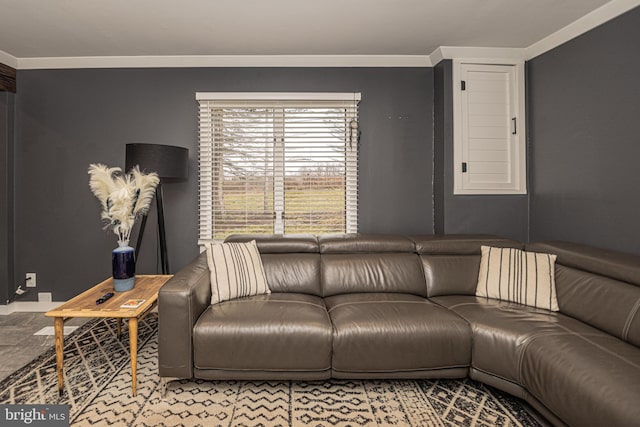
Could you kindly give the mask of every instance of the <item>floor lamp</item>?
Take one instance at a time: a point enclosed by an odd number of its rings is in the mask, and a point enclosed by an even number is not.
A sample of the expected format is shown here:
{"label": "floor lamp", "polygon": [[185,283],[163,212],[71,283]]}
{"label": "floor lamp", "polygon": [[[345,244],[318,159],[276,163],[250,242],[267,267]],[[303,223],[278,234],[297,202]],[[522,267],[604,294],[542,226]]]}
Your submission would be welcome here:
{"label": "floor lamp", "polygon": [[[188,149],[181,147],[157,144],[137,143],[126,144],[126,172],[138,165],[141,171],[148,173],[156,172],[161,180],[156,189],[156,201],[159,239],[162,274],[169,274],[169,266],[164,219],[163,198],[162,184],[184,181],[188,178]],[[147,219],[147,214],[142,219],[135,249],[135,258],[137,261]]]}

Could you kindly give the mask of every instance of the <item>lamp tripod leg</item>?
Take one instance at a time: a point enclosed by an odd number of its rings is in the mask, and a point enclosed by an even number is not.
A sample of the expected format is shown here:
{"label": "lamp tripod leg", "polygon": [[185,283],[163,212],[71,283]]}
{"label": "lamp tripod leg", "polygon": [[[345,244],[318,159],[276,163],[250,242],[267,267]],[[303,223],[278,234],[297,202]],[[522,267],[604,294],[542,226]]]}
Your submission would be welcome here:
{"label": "lamp tripod leg", "polygon": [[163,194],[162,185],[158,184],[156,191],[156,197],[158,224],[159,239],[161,262],[162,274],[169,274],[169,264],[167,251],[166,236],[165,225],[164,221],[163,198]]}
{"label": "lamp tripod leg", "polygon": [[140,249],[146,224],[147,220],[147,216],[146,214],[142,216],[140,226],[138,233],[137,240],[135,248],[135,262],[137,262]]}
{"label": "lamp tripod leg", "polygon": [[[162,274],[169,274],[169,264],[167,252],[166,233],[164,220],[163,197],[162,187],[159,183],[156,189],[156,196],[157,218],[158,224],[159,242]],[[143,214],[138,234],[135,250],[135,261],[137,262],[140,249],[148,217],[149,216]]]}

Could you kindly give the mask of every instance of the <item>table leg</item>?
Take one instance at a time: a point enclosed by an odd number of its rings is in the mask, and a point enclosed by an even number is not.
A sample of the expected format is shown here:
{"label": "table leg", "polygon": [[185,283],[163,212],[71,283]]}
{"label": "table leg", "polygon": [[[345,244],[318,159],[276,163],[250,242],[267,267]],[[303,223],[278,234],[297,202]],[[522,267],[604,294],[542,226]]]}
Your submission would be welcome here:
{"label": "table leg", "polygon": [[132,382],[132,386],[133,396],[136,396],[137,390],[137,378],[136,374],[137,366],[137,350],[138,328],[138,320],[135,316],[129,319],[129,329],[130,351],[131,362]]}
{"label": "table leg", "polygon": [[59,396],[62,396],[63,392],[63,369],[64,347],[64,317],[55,317],[54,320],[55,342],[56,360],[57,370],[58,384],[58,388]]}
{"label": "table leg", "polygon": [[117,337],[119,338],[121,337],[122,327],[122,320],[121,318],[117,318]]}

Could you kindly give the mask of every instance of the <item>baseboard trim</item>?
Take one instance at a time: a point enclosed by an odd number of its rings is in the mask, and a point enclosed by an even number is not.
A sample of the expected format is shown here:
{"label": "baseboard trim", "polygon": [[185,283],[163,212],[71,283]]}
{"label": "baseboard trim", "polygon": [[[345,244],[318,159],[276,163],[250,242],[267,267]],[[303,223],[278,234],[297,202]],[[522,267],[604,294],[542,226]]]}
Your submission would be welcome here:
{"label": "baseboard trim", "polygon": [[65,302],[49,302],[27,301],[17,301],[19,302],[14,302],[7,305],[0,305],[0,315],[7,315],[11,314],[15,312],[46,312],[64,303]]}

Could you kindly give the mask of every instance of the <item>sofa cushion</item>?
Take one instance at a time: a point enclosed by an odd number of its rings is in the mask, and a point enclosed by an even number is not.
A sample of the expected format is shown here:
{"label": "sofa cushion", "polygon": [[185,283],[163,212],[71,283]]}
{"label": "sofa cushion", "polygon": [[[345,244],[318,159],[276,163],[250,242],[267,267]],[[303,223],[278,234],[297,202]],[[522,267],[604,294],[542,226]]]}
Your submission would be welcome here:
{"label": "sofa cushion", "polygon": [[521,376],[528,390],[533,396],[567,424],[575,426],[628,426],[637,425],[640,418],[640,349],[592,327],[589,333],[578,333],[568,330],[561,334],[539,335],[532,340],[523,356]]}
{"label": "sofa cushion", "polygon": [[317,237],[311,234],[263,235],[265,234],[235,234],[227,237],[224,242],[247,242],[255,240],[261,254],[270,253],[318,253],[319,249]]}
{"label": "sofa cushion", "polygon": [[480,259],[480,255],[420,255],[424,272],[427,289],[427,295],[429,298],[443,295],[474,295],[477,287]]}
{"label": "sofa cushion", "polygon": [[323,293],[325,297],[339,294],[379,292],[389,292],[413,294],[419,296],[426,296],[426,289],[424,275],[418,256],[413,253],[355,253],[353,254],[323,254],[321,264]]}
{"label": "sofa cushion", "polygon": [[255,240],[262,259],[268,286],[271,292],[281,292],[304,293],[318,296],[322,295],[320,280],[320,259],[319,248],[316,236],[304,234],[276,235],[238,234],[227,237],[225,243],[238,242],[248,242]]}
{"label": "sofa cushion", "polygon": [[544,250],[557,255],[556,270],[556,285],[558,300],[562,312],[633,344],[640,346],[640,257],[632,255],[619,253],[566,242],[548,242],[527,245],[527,248],[533,250]]}
{"label": "sofa cushion", "polygon": [[332,296],[325,300],[334,329],[333,346],[333,376],[339,378],[379,378],[386,377],[403,378],[436,376],[441,377],[465,377],[470,359],[471,336],[468,324],[452,312],[415,295],[387,293],[363,293]]}
{"label": "sofa cushion", "polygon": [[420,254],[443,255],[480,255],[480,249],[482,245],[497,247],[507,247],[521,249],[523,248],[523,244],[517,241],[493,235],[475,235],[451,234],[449,235],[433,235],[413,236],[412,238],[416,247],[416,252]]}
{"label": "sofa cushion", "polygon": [[286,293],[249,297],[233,300],[210,306],[201,316],[195,325],[193,333],[194,365],[197,369],[204,369],[234,371],[312,371],[329,373],[331,366],[331,344],[332,326],[321,298],[310,295]]}
{"label": "sofa cushion", "polygon": [[496,247],[509,247],[521,249],[523,245],[519,242],[492,235],[428,235],[411,237],[416,246],[416,251],[420,256],[423,266],[427,289],[427,294],[429,298],[441,295],[474,295],[476,290],[482,245],[488,245]]}
{"label": "sofa cushion", "polygon": [[302,293],[320,296],[322,295],[322,290],[320,282],[320,255],[312,253],[263,253],[261,255],[268,285],[270,290],[275,293],[282,292]]}
{"label": "sofa cushion", "polygon": [[640,287],[640,270],[637,265],[640,265],[640,257],[636,255],[612,251],[594,247],[571,242],[554,241],[552,242],[541,242],[526,244],[527,251],[552,253],[557,255],[559,264],[586,271],[603,276],[607,276],[617,280],[633,284]]}
{"label": "sofa cushion", "polygon": [[534,307],[555,311],[559,310],[556,296],[555,275],[555,264],[556,256],[551,254],[528,252],[512,248],[498,248],[486,246],[481,246],[481,258],[476,291],[476,295],[491,298],[518,303]]}
{"label": "sofa cushion", "polygon": [[351,233],[347,234],[329,234],[318,236],[318,242],[321,253],[370,253],[393,252],[415,252],[415,244],[411,239],[397,235],[371,234],[364,234]]}
{"label": "sofa cushion", "polygon": [[[453,311],[468,322],[471,326],[473,336],[472,357],[472,369],[496,378],[490,384],[523,398],[522,389],[511,387],[511,383],[521,387],[524,385],[520,373],[520,365],[523,353],[531,339],[536,336],[557,333],[563,333],[569,330],[580,332],[593,331],[591,327],[562,314],[524,306],[513,303],[473,296],[442,296],[431,299],[435,302]],[[472,378],[480,379],[472,371]]]}
{"label": "sofa cushion", "polygon": [[211,305],[223,301],[241,297],[270,293],[261,258],[254,240],[247,243],[241,243],[205,244],[206,248],[208,266],[211,276],[211,288],[212,292]]}
{"label": "sofa cushion", "polygon": [[559,265],[556,270],[558,297],[562,307],[562,311],[585,322],[633,344],[640,345],[640,313],[638,309],[640,304],[640,287],[591,273]]}

